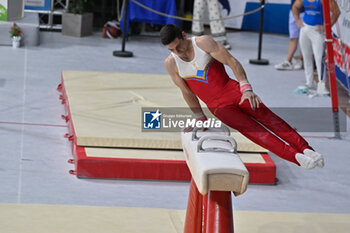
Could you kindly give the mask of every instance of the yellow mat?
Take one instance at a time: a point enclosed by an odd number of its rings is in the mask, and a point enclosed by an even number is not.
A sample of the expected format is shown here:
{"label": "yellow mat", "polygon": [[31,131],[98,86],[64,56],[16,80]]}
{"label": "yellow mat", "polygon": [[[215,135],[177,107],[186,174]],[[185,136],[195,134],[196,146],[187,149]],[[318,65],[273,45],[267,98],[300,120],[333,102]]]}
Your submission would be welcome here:
{"label": "yellow mat", "polygon": [[[36,233],[40,232],[59,233],[94,233],[98,232],[109,233],[121,232],[122,233],[182,233],[184,224],[185,214],[184,210],[144,208],[110,207],[79,206],[65,205],[2,204],[0,204],[0,225],[1,233]],[[275,212],[247,211],[234,211],[234,222],[235,232],[240,233],[331,233],[346,233],[350,232],[350,214],[301,213]]]}
{"label": "yellow mat", "polygon": [[[183,99],[181,92],[172,82],[169,76],[165,75],[149,74],[116,73],[98,72],[67,71],[63,71],[62,74],[70,108],[73,123],[77,138],[77,144],[81,146],[108,147],[154,148],[177,149],[181,149],[180,133],[142,132],[142,125],[141,121],[142,111],[142,107],[152,107],[156,108],[165,107],[185,107],[187,106]],[[238,144],[238,150],[250,152],[266,152],[265,149],[253,143],[242,135],[238,133],[232,133]]]}
{"label": "yellow mat", "polygon": [[[99,148],[85,147],[86,157],[108,158],[129,159],[145,159],[166,160],[170,160],[185,161],[184,155],[183,151],[158,150],[153,150],[131,149]],[[260,153],[239,153],[240,157],[244,163],[266,163]]]}

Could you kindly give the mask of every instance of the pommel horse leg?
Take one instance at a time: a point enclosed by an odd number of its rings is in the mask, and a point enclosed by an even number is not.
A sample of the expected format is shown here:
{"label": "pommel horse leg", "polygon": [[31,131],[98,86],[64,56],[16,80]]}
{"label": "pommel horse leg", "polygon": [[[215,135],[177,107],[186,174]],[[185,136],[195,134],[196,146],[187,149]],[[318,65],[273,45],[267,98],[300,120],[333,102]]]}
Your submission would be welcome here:
{"label": "pommel horse leg", "polygon": [[199,192],[193,179],[191,181],[185,223],[184,233],[232,233],[234,232],[231,195],[231,192],[227,191],[209,191],[207,195],[203,195]]}
{"label": "pommel horse leg", "polygon": [[190,188],[187,207],[184,233],[202,233],[202,219],[203,211],[202,207],[203,203],[203,197],[199,192],[193,179],[191,179]]}
{"label": "pommel horse leg", "polygon": [[227,191],[209,191],[208,196],[207,219],[206,229],[207,229],[205,233],[233,233],[234,231],[233,220],[233,216],[231,196],[231,192]]}

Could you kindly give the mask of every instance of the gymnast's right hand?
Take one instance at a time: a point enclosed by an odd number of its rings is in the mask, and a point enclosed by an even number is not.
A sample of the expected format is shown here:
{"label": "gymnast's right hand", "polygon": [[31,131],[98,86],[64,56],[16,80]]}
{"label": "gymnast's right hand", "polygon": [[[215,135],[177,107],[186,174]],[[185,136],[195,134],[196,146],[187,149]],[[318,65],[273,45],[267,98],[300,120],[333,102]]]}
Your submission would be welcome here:
{"label": "gymnast's right hand", "polygon": [[[202,113],[201,114],[197,114],[196,121],[200,121],[204,123],[204,122],[208,120],[206,116]],[[193,131],[193,127],[190,126],[186,128],[185,127],[184,132],[189,132]],[[200,130],[205,131],[207,130],[207,128],[203,128]]]}
{"label": "gymnast's right hand", "polygon": [[240,106],[247,98],[249,102],[252,109],[255,110],[257,108],[259,108],[260,104],[261,103],[262,103],[261,99],[252,91],[247,91],[242,94],[241,100],[239,104]]}

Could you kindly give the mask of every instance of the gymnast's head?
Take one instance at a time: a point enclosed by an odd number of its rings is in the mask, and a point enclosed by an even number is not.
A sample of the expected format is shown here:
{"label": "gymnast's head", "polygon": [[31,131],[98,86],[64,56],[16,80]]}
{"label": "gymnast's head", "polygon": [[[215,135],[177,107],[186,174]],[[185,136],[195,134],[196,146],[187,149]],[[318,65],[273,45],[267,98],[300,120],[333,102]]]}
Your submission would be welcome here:
{"label": "gymnast's head", "polygon": [[161,30],[160,31],[160,38],[163,45],[167,47],[170,51],[178,55],[180,55],[186,51],[188,46],[187,47],[186,38],[186,33],[180,29],[180,28],[173,24],[168,24],[164,26],[163,26]]}
{"label": "gymnast's head", "polygon": [[162,44],[166,46],[167,45],[174,41],[176,38],[180,39],[184,39],[183,33],[179,27],[178,27],[174,24],[168,24],[164,26],[163,26],[161,30],[160,31],[160,37]]}

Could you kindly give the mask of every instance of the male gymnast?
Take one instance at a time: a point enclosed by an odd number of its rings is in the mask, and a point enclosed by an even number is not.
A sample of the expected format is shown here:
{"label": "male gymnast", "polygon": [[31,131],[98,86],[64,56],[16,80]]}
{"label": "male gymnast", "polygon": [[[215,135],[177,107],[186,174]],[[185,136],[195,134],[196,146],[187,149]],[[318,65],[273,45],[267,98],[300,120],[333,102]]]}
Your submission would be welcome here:
{"label": "male gymnast", "polygon": [[[324,166],[324,160],[321,154],[314,151],[309,145],[304,138],[299,135],[295,130],[263,104],[259,97],[253,92],[251,84],[248,82],[245,71],[237,59],[236,59],[220,44],[216,42],[207,35],[189,38],[186,37],[186,33],[176,26],[177,25],[169,24],[163,27],[160,32],[161,43],[169,49],[171,53],[164,62],[166,69],[174,82],[180,89],[186,102],[195,115],[197,120],[206,121],[207,119],[201,108],[198,98],[202,100],[213,114],[225,124],[237,130],[252,141],[257,144],[267,149],[282,158],[298,165],[305,169],[311,169]],[[225,71],[224,65],[230,66],[235,76],[238,81],[231,79]]]}

